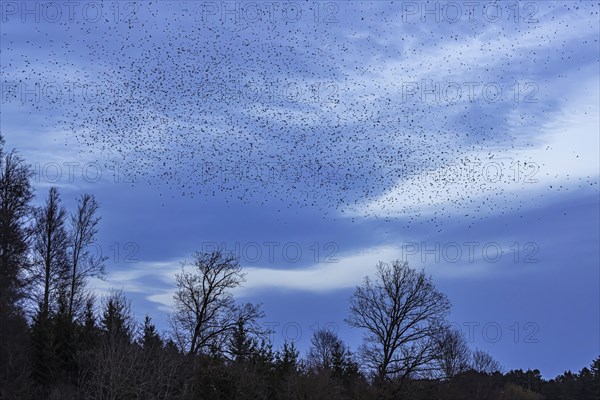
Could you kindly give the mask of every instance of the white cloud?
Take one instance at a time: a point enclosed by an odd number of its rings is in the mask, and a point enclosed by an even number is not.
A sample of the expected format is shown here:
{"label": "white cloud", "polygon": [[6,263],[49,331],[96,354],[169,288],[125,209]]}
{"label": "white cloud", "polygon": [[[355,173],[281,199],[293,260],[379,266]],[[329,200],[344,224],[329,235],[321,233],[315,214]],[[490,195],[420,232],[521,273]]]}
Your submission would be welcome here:
{"label": "white cloud", "polygon": [[[234,291],[236,296],[247,296],[265,290],[280,290],[287,291],[292,290],[308,292],[324,292],[334,290],[352,288],[359,284],[365,276],[372,274],[378,261],[389,261],[399,258],[402,252],[398,246],[380,246],[344,256],[339,256],[337,263],[319,263],[306,268],[287,269],[283,268],[244,267],[243,271],[247,274],[245,284]],[[180,265],[178,261],[133,263],[129,270],[111,272],[106,281],[94,280],[93,285],[96,291],[102,294],[107,293],[110,288],[122,289],[126,292],[137,293],[147,293],[146,299],[159,305],[159,309],[163,311],[170,311],[173,304],[173,296],[175,289],[175,274],[180,271]],[[160,284],[148,285],[148,278],[158,280]]]}
{"label": "white cloud", "polygon": [[[466,172],[462,178],[457,178],[456,165],[441,165],[428,175],[416,175],[398,181],[396,185],[377,198],[353,209],[346,210],[346,216],[369,215],[401,216],[408,212],[418,212],[422,215],[431,215],[443,209],[445,213],[462,213],[487,201],[486,208],[498,213],[510,204],[531,204],[548,190],[552,192],[562,185],[565,190],[576,189],[582,181],[597,180],[600,164],[598,156],[600,121],[598,106],[600,100],[597,89],[600,83],[598,76],[583,80],[578,76],[578,86],[572,79],[573,89],[568,92],[563,91],[563,98],[570,99],[562,109],[550,116],[540,128],[541,135],[536,138],[536,145],[529,148],[500,151],[501,157],[497,165],[506,176],[494,183],[496,167],[489,165],[497,160],[489,156],[492,151],[473,151],[464,153],[463,160],[470,161],[477,172],[475,180],[468,180]],[[515,164],[518,160],[521,164],[519,178],[515,174]],[[461,173],[470,171],[467,166],[460,169]],[[530,163],[531,167],[524,167],[525,162]],[[440,176],[448,179],[433,178],[433,176]],[[489,166],[487,173],[483,170]]]}
{"label": "white cloud", "polygon": [[[428,254],[423,263],[422,243],[412,242],[418,245],[419,251],[415,254],[403,247],[408,241],[368,248],[340,257],[337,263],[318,263],[305,268],[287,269],[283,268],[243,267],[247,281],[241,286],[233,291],[237,298],[253,296],[262,292],[287,291],[295,291],[309,293],[322,293],[344,289],[351,289],[361,284],[365,276],[374,276],[376,266],[379,261],[389,262],[400,259],[407,260],[412,267],[418,269],[423,268],[436,279],[451,279],[480,278],[494,272],[496,264],[482,258],[481,244],[476,248],[472,258],[466,250],[456,264],[446,260],[436,261],[436,255]],[[126,271],[115,271],[110,274],[107,281],[93,280],[94,288],[100,295],[108,293],[110,288],[118,288],[130,293],[143,293],[148,301],[155,303],[160,311],[171,312],[173,304],[173,295],[175,291],[175,274],[180,271],[179,261],[160,262],[140,263]],[[512,257],[510,249],[502,244],[503,257]],[[147,278],[151,278],[157,283],[149,284]],[[433,248],[434,243],[427,243],[427,248]],[[500,243],[510,243],[507,240]]]}
{"label": "white cloud", "polygon": [[340,257],[336,263],[322,263],[299,269],[274,269],[255,267],[251,267],[243,269],[247,274],[247,280],[243,287],[238,290],[242,296],[260,290],[272,289],[279,290],[295,290],[313,292],[323,292],[332,290],[352,288],[359,284],[364,276],[369,275],[373,272],[377,262],[381,260],[391,260],[398,257],[399,248],[390,246],[379,246],[344,256]]}

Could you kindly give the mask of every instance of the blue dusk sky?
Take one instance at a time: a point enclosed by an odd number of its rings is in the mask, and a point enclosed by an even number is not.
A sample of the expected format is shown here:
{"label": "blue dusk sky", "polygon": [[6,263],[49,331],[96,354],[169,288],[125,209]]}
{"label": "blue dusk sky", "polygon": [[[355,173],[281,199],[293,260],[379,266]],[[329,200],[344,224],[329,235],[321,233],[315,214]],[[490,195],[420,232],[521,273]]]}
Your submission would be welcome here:
{"label": "blue dusk sky", "polygon": [[131,299],[139,320],[147,313],[167,333],[176,273],[195,251],[209,251],[221,246],[238,257],[247,275],[245,284],[234,293],[239,300],[262,303],[275,348],[290,339],[304,352],[315,328],[334,329],[356,351],[363,332],[346,326],[349,296],[366,275],[373,275],[377,261],[407,260],[413,268],[424,269],[454,305],[449,320],[464,332],[471,347],[487,350],[507,369],[538,368],[547,379],[567,370],[580,370],[600,354],[599,120],[600,6],[594,1],[400,2],[389,1],[207,2],[197,1],[79,2],[1,1],[1,131],[8,149],[16,148],[32,167],[37,205],[42,203],[50,186],[59,186],[64,204],[70,208],[81,193],[93,193],[100,202],[102,218],[96,251],[108,256],[106,280],[91,282],[98,294],[120,287]]}

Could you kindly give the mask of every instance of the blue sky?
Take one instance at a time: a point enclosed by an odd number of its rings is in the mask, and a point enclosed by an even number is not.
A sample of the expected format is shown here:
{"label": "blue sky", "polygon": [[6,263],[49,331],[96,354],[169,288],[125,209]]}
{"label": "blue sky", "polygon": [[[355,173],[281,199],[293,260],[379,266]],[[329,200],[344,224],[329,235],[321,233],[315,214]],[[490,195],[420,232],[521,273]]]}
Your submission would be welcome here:
{"label": "blue sky", "polygon": [[429,273],[454,304],[450,319],[468,336],[471,346],[488,350],[507,368],[539,368],[546,377],[587,366],[600,351],[599,234],[599,5],[591,1],[497,2],[239,2],[164,1],[156,2],[83,2],[78,5],[32,1],[1,3],[2,132],[9,148],[16,147],[34,167],[38,203],[52,184],[59,187],[67,206],[83,191],[95,194],[101,204],[102,221],[97,250],[110,257],[106,282],[93,282],[100,293],[111,287],[122,288],[132,297],[137,315],[149,313],[164,331],[179,262],[221,243],[239,256],[248,278],[237,294],[242,301],[262,302],[276,347],[287,337],[304,350],[314,328],[335,328],[354,350],[360,342],[361,332],[346,327],[347,299],[364,276],[373,273],[376,263],[401,258]]}

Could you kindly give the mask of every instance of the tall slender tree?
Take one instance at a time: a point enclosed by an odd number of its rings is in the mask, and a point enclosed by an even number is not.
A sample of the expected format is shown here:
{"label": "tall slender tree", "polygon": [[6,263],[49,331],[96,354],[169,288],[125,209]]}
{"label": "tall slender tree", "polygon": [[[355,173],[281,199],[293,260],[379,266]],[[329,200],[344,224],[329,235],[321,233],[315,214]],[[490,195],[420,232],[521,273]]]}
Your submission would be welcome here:
{"label": "tall slender tree", "polygon": [[33,322],[32,331],[33,353],[33,376],[41,389],[40,396],[48,396],[54,385],[62,378],[60,365],[61,361],[69,356],[60,353],[60,345],[71,340],[70,335],[62,336],[65,332],[66,298],[64,290],[68,265],[67,252],[66,210],[61,204],[60,198],[57,188],[51,187],[44,205],[36,209],[34,213],[35,221],[33,229],[33,274],[35,281],[35,294],[38,305],[38,309]]}
{"label": "tall slender tree", "polygon": [[102,278],[105,273],[105,265],[106,257],[99,256],[94,257],[90,251],[90,247],[95,241],[98,230],[97,226],[100,220],[96,215],[99,206],[94,196],[87,194],[83,194],[77,201],[77,210],[70,217],[69,252],[68,292],[68,306],[67,313],[70,319],[74,319],[77,314],[82,314],[84,310],[86,301],[85,288],[87,282],[90,277],[97,277]]}
{"label": "tall slender tree", "polygon": [[45,205],[35,211],[34,263],[37,268],[36,274],[40,281],[40,318],[43,322],[48,319],[51,309],[58,299],[59,287],[64,284],[68,270],[67,248],[68,240],[66,228],[66,217],[67,213],[61,202],[57,188],[51,187]]}

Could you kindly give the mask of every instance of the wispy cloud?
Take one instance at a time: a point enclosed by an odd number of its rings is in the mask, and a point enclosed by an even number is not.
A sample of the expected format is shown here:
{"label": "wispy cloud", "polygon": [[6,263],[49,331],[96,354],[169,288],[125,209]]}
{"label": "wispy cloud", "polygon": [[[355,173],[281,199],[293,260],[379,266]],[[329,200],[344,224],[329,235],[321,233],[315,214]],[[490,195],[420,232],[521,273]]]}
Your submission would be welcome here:
{"label": "wispy cloud", "polygon": [[[465,172],[470,166],[463,167],[461,175],[457,174],[456,163],[446,165],[442,164],[424,174],[415,174],[407,179],[403,179],[375,200],[364,203],[359,207],[347,211],[346,215],[402,216],[410,212],[418,212],[425,217],[441,211],[453,214],[468,212],[486,201],[491,214],[503,212],[509,204],[529,206],[537,205],[541,195],[555,193],[557,189],[570,190],[597,185],[600,164],[597,155],[597,150],[600,145],[598,136],[600,115],[596,106],[600,100],[597,91],[591,89],[599,86],[598,76],[589,77],[575,86],[575,77],[572,81],[574,87],[564,95],[571,100],[558,111],[549,115],[540,130],[543,134],[536,138],[536,146],[520,149],[503,149],[499,152],[490,151],[464,152],[459,162],[464,160],[477,166],[479,173],[473,175],[476,179],[469,179]],[[514,168],[516,162],[521,162],[521,169],[526,162],[531,166],[520,172],[521,176],[517,178]],[[494,163],[494,167],[482,174],[481,169]],[[504,177],[496,180],[496,172],[499,168]]]}

